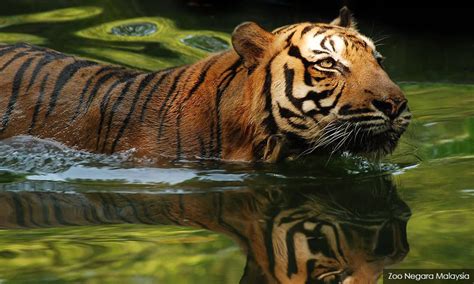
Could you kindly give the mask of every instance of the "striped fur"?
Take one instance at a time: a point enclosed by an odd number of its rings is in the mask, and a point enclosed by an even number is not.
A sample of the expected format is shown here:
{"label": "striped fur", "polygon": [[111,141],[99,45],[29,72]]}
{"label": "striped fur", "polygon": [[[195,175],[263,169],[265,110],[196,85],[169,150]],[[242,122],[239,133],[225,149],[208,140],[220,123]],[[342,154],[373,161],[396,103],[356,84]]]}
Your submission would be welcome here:
{"label": "striped fur", "polygon": [[253,23],[245,23],[236,28],[233,35],[233,50],[213,55],[194,64],[151,73],[145,73],[79,59],[48,49],[22,44],[0,46],[0,139],[25,134],[56,140],[72,147],[93,152],[110,153],[135,148],[138,157],[177,159],[217,159],[253,161],[257,160],[274,161],[288,157],[320,152],[344,151],[385,154],[392,151],[410,121],[410,115],[403,93],[389,78],[379,63],[380,57],[373,43],[350,26],[345,27],[334,25],[338,23],[349,24],[348,19],[327,24],[302,23],[281,28],[269,33]]}
{"label": "striped fur", "polygon": [[341,283],[375,283],[384,266],[401,261],[407,252],[406,225],[411,212],[406,204],[399,198],[391,181],[381,178],[362,182],[355,186],[351,184],[342,184],[329,188],[315,187],[286,190],[277,189],[228,191],[199,193],[172,194],[95,192],[83,192],[0,191],[0,228],[15,229],[92,225],[125,224],[174,225],[200,228],[225,234],[241,245],[247,255],[247,263],[241,283]]}

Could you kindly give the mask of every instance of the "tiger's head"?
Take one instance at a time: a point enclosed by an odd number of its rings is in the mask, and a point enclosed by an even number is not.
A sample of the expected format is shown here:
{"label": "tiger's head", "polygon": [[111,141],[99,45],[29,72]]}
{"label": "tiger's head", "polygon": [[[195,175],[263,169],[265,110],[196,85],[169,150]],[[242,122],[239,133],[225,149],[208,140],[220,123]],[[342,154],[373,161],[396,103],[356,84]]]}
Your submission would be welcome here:
{"label": "tiger's head", "polygon": [[344,7],[337,18],[329,24],[302,23],[281,27],[270,33],[254,23],[243,23],[235,29],[232,39],[235,51],[240,55],[249,73],[247,91],[254,90],[252,96],[252,107],[255,113],[262,113],[261,121],[270,135],[284,137],[290,151],[306,154],[322,149],[335,151],[349,151],[355,153],[371,153],[386,154],[393,151],[400,137],[407,127],[411,117],[407,104],[407,100],[401,90],[389,77],[381,65],[383,58],[372,41],[357,31],[350,12]]}

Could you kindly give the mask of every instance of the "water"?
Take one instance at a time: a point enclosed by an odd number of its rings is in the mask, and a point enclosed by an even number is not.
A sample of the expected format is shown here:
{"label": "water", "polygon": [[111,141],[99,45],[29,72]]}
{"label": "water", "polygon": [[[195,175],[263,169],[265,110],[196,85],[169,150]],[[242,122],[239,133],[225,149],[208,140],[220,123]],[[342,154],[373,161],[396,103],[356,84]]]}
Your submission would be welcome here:
{"label": "water", "polygon": [[[37,281],[105,283],[237,283],[244,275],[243,282],[254,283],[272,262],[276,272],[286,270],[288,263],[305,264],[315,250],[337,251],[337,244],[342,247],[349,267],[356,271],[372,260],[374,275],[380,271],[382,262],[401,268],[465,268],[474,265],[474,170],[474,90],[472,69],[463,67],[472,51],[473,41],[452,39],[456,44],[449,45],[424,35],[413,36],[394,33],[380,49],[385,56],[388,70],[406,92],[415,118],[395,153],[379,163],[354,156],[312,158],[273,165],[253,165],[238,163],[187,163],[155,165],[147,161],[138,161],[133,158],[133,150],[112,156],[96,155],[70,149],[54,142],[26,136],[0,141],[0,242],[0,280],[7,282]],[[31,6],[25,1],[9,1],[0,18],[0,42],[26,41],[97,60],[150,70],[192,62],[212,52],[228,48],[233,26],[249,18],[259,19],[262,24],[272,27],[295,21],[283,15],[277,19],[267,11],[251,11],[247,16],[236,12],[216,17],[175,7],[168,2],[89,1],[81,0],[67,4],[37,3]],[[269,244],[280,248],[284,255],[298,255],[298,261],[265,253]],[[361,29],[377,35],[381,30],[361,21]],[[298,240],[295,245],[284,240],[288,233]],[[335,231],[345,231],[338,243]],[[316,222],[327,224],[317,228]]]}

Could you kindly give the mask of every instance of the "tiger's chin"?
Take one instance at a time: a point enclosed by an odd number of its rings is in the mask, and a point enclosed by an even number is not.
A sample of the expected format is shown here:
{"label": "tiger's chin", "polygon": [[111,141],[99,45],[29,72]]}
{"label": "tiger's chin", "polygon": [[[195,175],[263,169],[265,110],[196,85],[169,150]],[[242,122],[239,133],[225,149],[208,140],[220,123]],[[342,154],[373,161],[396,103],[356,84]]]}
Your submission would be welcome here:
{"label": "tiger's chin", "polygon": [[346,147],[346,151],[351,153],[375,158],[384,156],[390,154],[395,150],[397,146],[402,133],[398,133],[392,130],[388,130],[377,134],[370,134],[363,138],[359,140],[351,141]]}
{"label": "tiger's chin", "polygon": [[[377,159],[392,153],[395,150],[402,135],[406,129],[406,125],[384,124],[379,126],[367,128],[362,128],[355,125],[345,125],[344,123],[340,123],[345,129],[344,133],[340,135],[332,134],[335,132],[325,133],[316,141],[324,141],[319,143],[309,144],[308,143],[307,150],[303,151],[303,154],[328,154],[332,155],[337,154],[347,153],[364,156]],[[335,126],[339,129],[343,128],[340,126]]]}

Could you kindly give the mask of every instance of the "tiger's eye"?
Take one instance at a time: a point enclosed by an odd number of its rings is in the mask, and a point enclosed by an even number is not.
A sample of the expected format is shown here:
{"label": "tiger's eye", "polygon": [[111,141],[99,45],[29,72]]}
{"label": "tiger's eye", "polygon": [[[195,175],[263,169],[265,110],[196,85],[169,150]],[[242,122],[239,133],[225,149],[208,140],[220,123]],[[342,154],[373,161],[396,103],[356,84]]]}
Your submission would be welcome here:
{"label": "tiger's eye", "polygon": [[331,58],[325,58],[327,59],[323,59],[317,62],[318,65],[323,68],[330,68],[334,67],[335,63],[335,61]]}

